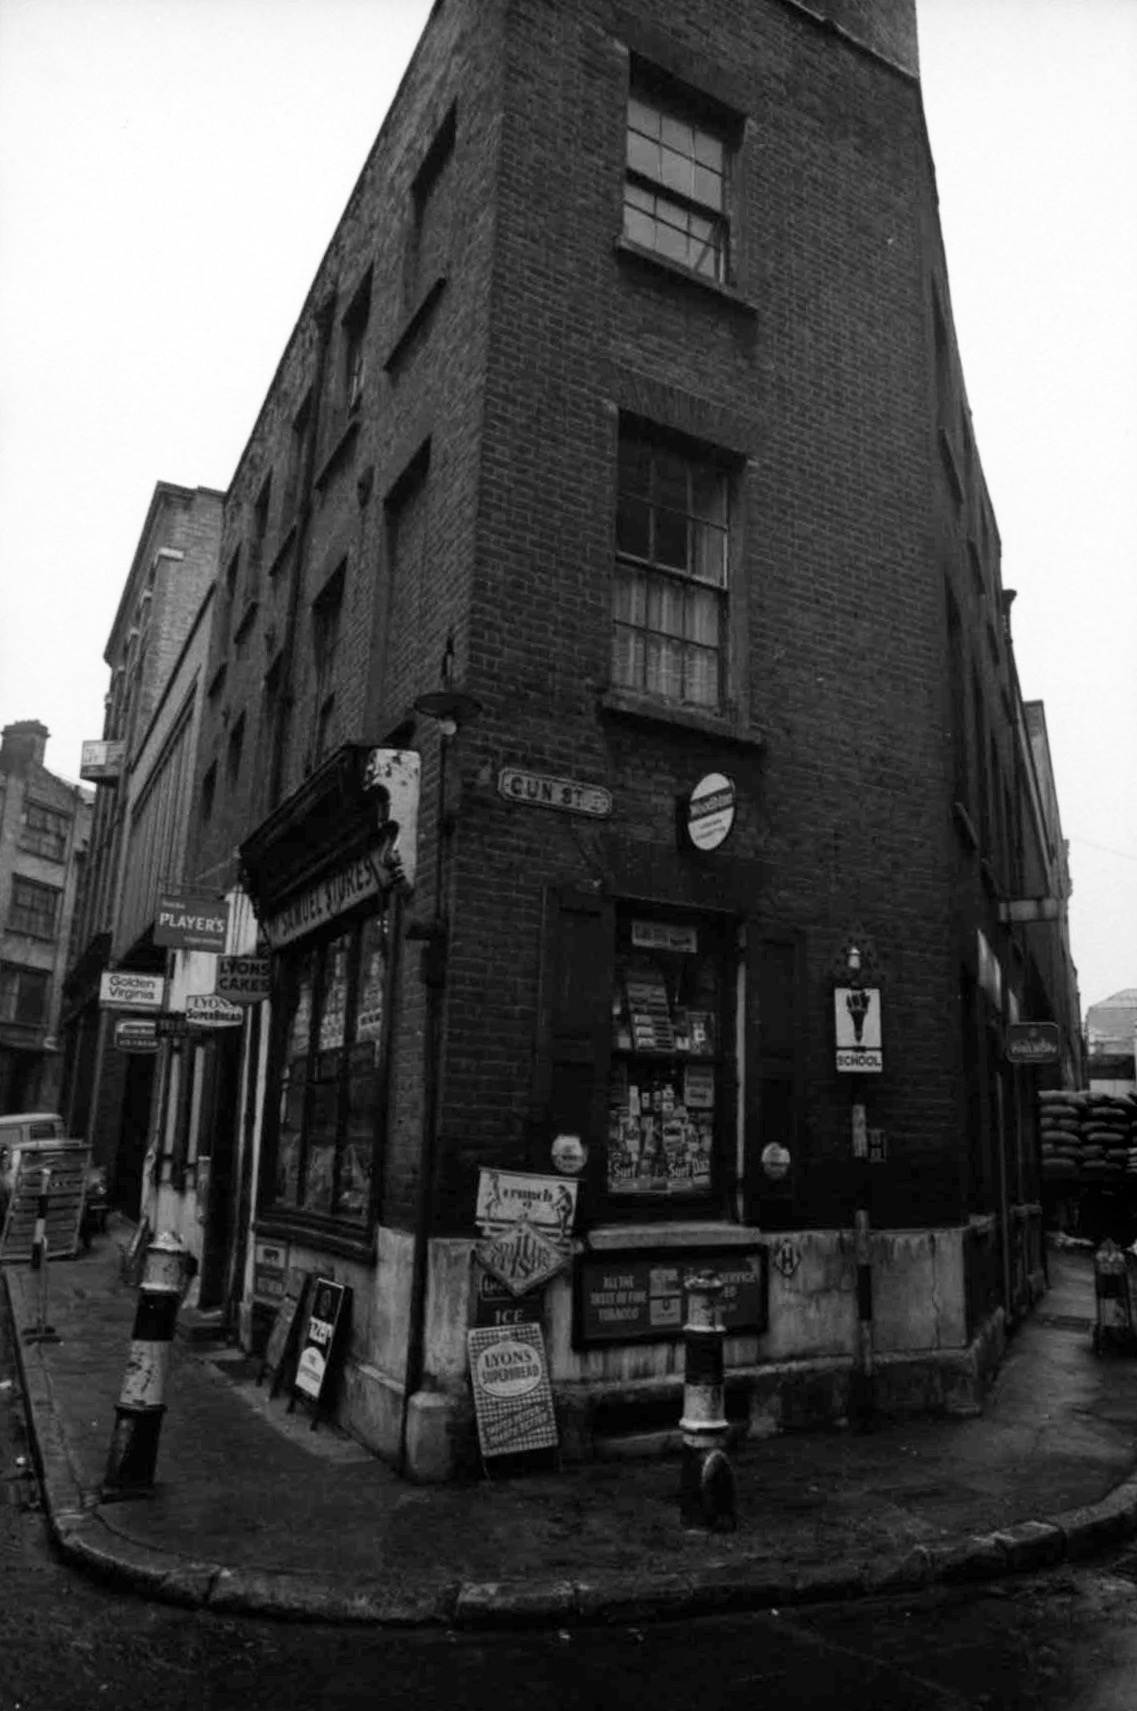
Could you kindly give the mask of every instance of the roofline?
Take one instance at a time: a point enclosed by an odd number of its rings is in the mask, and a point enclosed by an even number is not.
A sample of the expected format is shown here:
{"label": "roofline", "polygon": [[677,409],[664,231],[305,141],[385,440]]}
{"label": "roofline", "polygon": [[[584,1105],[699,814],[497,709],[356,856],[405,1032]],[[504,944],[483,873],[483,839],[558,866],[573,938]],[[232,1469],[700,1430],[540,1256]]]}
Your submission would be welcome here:
{"label": "roofline", "polygon": [[227,495],[223,491],[204,486],[188,487],[160,479],[155,485],[131,563],[131,567],[124,582],[117,609],[103,653],[104,663],[113,670],[114,664],[113,656],[115,638],[125,618],[131,592],[143,558],[143,552],[162,503],[168,499],[180,499],[191,502],[200,495],[216,498],[224,504]]}

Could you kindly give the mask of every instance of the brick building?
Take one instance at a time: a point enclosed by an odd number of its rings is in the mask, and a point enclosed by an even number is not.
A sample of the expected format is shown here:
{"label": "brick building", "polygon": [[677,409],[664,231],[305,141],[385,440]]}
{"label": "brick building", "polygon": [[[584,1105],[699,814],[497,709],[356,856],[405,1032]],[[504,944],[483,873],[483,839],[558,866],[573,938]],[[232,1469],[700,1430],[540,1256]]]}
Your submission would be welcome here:
{"label": "brick building", "polygon": [[92,819],[92,794],[55,775],[44,766],[48,730],[33,719],[7,725],[0,736],[0,1112],[59,1109],[62,1056],[59,1039],[60,1009],[77,893],[86,859]]}
{"label": "brick building", "polygon": [[[339,1408],[351,1430],[420,1477],[446,1477],[470,1445],[465,1333],[475,1314],[474,1213],[482,1170],[561,1171],[577,1193],[573,1258],[540,1305],[566,1441],[584,1454],[597,1437],[677,1420],[682,1364],[675,1277],[712,1262],[739,1285],[728,1344],[730,1410],[754,1423],[844,1412],[858,1335],[853,1210],[871,1210],[878,1395],[891,1407],[972,1406],[1011,1315],[1041,1286],[1033,1112],[1000,1048],[1007,1020],[1065,1015],[1062,981],[1002,905],[1021,896],[1038,826],[993,515],[973,437],[955,342],[916,56],[914,4],[676,4],[661,14],[645,0],[439,0],[324,259],[226,496],[218,596],[198,770],[198,833],[187,868],[252,898],[275,983],[237,1101],[251,1226],[242,1325],[272,1292],[257,1257],[334,1275],[354,1290]],[[422,757],[415,883],[393,886],[372,784],[374,748]]]}
{"label": "brick building", "polygon": [[113,1047],[114,1014],[99,1007],[100,976],[113,967],[163,974],[165,954],[151,942],[157,888],[180,880],[190,813],[200,685],[183,667],[194,633],[206,635],[215,581],[223,495],[212,490],[157,482],[103,656],[111,672],[101,743],[95,743],[89,775],[97,782],[92,837],[66,983],[63,1021],[65,1045],[64,1112],[70,1131],[89,1140],[96,1160],[108,1168],[112,1196],[130,1215],[137,1215],[155,1084],[155,1057],[129,1055]]}

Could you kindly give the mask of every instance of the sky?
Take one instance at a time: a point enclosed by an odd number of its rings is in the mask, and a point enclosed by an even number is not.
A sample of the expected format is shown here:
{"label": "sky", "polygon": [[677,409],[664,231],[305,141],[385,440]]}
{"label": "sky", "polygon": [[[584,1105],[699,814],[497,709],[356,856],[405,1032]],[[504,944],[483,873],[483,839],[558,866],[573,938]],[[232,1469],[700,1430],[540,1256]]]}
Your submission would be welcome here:
{"label": "sky", "polygon": [[[429,11],[429,0],[0,0],[0,723],[36,717],[49,727],[48,766],[75,780],[81,741],[100,736],[108,673],[102,655],[156,481],[226,488],[309,286]],[[940,198],[952,304],[975,433],[1003,544],[1003,586],[1018,590],[1011,624],[1023,696],[1043,700],[1072,871],[1071,934],[1084,1008],[1137,981],[1137,193],[1137,0],[917,0],[923,94]]]}

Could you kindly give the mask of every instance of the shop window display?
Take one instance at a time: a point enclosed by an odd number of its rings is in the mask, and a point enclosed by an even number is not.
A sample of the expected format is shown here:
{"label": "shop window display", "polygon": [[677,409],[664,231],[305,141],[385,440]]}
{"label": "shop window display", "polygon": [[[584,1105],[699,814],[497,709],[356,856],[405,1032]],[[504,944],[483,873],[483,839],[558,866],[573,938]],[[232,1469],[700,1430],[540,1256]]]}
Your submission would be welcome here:
{"label": "shop window display", "polygon": [[316,946],[288,956],[283,967],[284,1011],[280,1037],[280,1079],[274,1204],[327,1217],[364,1221],[369,1211],[373,1160],[379,1123],[383,1030],[389,943],[386,917],[378,914],[334,933]]}
{"label": "shop window display", "polygon": [[612,1039],[606,1190],[614,1197],[709,1199],[714,1189],[716,1137],[722,1107],[723,957],[715,932],[704,924],[652,919],[642,914],[628,914],[618,921],[615,972],[611,1003]]}

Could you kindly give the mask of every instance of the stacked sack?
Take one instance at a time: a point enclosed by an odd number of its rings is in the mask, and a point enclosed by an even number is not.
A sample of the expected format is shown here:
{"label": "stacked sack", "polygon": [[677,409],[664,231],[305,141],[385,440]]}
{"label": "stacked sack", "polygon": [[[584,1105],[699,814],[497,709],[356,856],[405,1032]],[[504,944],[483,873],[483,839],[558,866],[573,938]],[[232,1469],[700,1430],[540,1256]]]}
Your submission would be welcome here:
{"label": "stacked sack", "polygon": [[1043,1177],[1050,1182],[1115,1183],[1137,1173],[1137,1100],[1128,1095],[1068,1092],[1064,1090],[1038,1093]]}
{"label": "stacked sack", "polygon": [[1088,1095],[1064,1090],[1040,1091],[1038,1095],[1043,1180],[1070,1183],[1080,1180],[1082,1114]]}

